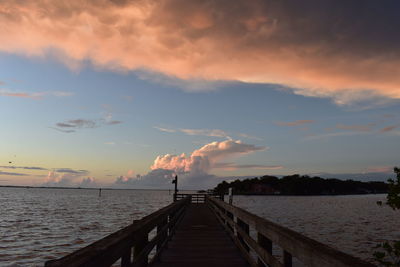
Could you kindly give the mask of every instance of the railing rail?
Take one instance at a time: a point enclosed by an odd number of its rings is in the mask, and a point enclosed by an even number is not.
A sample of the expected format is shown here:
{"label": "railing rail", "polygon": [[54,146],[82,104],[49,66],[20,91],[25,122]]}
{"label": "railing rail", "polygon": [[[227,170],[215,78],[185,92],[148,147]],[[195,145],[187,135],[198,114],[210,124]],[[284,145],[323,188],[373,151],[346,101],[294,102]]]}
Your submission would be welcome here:
{"label": "railing rail", "polygon": [[183,194],[177,193],[179,194],[174,194],[174,201],[177,201],[183,199],[187,197],[191,197],[191,202],[194,203],[205,203],[205,199],[207,195],[207,194]]}
{"label": "railing rail", "polygon": [[[215,198],[210,197],[206,197],[206,203],[209,205],[241,251],[244,256],[251,266],[292,267],[292,257],[297,258],[304,266],[317,267],[373,267],[374,265],[337,250],[284,227],[248,212],[242,209],[228,204]],[[273,243],[283,249],[283,261],[281,262],[272,252]],[[250,234],[250,230],[257,233],[257,241]]]}
{"label": "railing rail", "polygon": [[[186,207],[190,204],[191,200],[190,195],[178,201],[173,203],[147,216],[140,220],[136,220],[130,225],[106,237],[68,255],[59,259],[47,261],[44,267],[59,267],[63,266],[76,267],[103,267],[110,266],[120,259],[121,267],[136,266],[147,266],[149,261],[149,253],[155,248],[156,250],[155,255],[150,261],[153,261],[157,259],[161,250],[172,236],[175,230],[177,224],[182,218]],[[157,232],[156,235],[149,241],[149,233],[155,228]]]}

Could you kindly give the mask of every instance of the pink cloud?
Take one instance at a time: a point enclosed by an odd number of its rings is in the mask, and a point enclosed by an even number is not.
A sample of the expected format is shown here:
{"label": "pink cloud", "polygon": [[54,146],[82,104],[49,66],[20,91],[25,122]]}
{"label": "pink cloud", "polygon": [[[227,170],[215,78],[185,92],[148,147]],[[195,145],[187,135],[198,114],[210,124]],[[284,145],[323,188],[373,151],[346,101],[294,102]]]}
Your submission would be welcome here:
{"label": "pink cloud", "polygon": [[[391,98],[400,98],[400,60],[397,33],[386,25],[399,21],[389,13],[375,19],[378,13],[373,13],[374,8],[361,8],[359,13],[342,12],[354,8],[351,1],[337,1],[338,8],[327,9],[323,2],[301,7],[297,1],[287,1],[239,0],[235,1],[221,0],[190,1],[176,0],[108,1],[87,1],[71,0],[67,2],[41,0],[31,1],[3,0],[0,5],[0,51],[33,56],[54,55],[70,66],[76,67],[80,61],[88,59],[96,65],[116,70],[123,69],[136,70],[145,69],[184,79],[227,80],[281,84],[294,88],[295,92],[302,95],[333,98],[340,104],[380,96]],[[336,21],[328,18],[342,18]],[[380,6],[390,4],[375,3]]]}
{"label": "pink cloud", "polygon": [[185,154],[177,155],[173,155],[167,154],[162,156],[158,156],[151,167],[152,170],[159,169],[173,170],[178,173],[207,173],[210,169],[214,168],[216,163],[224,159],[267,149],[266,147],[260,147],[248,144],[245,144],[239,141],[229,140],[209,143],[198,149],[192,152],[191,156],[186,156]]}
{"label": "pink cloud", "polygon": [[368,167],[366,172],[369,173],[393,173],[393,166],[375,166],[371,167]]}

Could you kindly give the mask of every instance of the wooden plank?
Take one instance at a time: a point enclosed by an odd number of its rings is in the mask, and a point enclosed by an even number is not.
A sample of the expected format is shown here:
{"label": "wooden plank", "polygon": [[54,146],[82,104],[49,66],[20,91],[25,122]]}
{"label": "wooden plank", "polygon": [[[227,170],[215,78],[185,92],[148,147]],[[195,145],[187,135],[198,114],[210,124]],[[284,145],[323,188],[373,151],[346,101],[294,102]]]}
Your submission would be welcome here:
{"label": "wooden plank", "polygon": [[156,267],[168,266],[179,267],[183,266],[188,267],[206,266],[208,267],[231,266],[239,267],[248,266],[238,249],[223,229],[222,226],[209,208],[204,204],[191,204],[187,209],[181,221],[176,230],[176,234],[173,237],[167,248],[162,251],[158,262],[155,262],[149,266]]}

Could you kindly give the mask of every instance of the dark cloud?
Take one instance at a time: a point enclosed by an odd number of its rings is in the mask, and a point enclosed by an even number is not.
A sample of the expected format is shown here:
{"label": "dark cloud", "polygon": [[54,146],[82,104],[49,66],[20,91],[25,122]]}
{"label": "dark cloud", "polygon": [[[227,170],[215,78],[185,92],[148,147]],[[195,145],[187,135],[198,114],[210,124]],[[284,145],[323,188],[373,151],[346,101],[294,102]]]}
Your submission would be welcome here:
{"label": "dark cloud", "polygon": [[93,128],[97,127],[97,126],[96,122],[92,120],[77,119],[75,120],[70,120],[65,123],[64,122],[60,123],[57,123],[56,126],[60,128]]}
{"label": "dark cloud", "polygon": [[114,125],[122,123],[122,121],[116,120],[103,119],[97,120],[76,119],[74,120],[69,120],[65,122],[62,122],[56,123],[55,127],[49,127],[51,128],[61,132],[68,133],[72,133],[79,129],[96,128],[101,126],[102,125]]}

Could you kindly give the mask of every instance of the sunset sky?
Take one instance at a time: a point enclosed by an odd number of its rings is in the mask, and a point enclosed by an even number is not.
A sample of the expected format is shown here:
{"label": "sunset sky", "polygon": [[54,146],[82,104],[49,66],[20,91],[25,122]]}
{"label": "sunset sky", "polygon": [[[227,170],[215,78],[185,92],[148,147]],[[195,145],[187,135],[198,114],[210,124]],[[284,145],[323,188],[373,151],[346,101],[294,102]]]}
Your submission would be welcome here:
{"label": "sunset sky", "polygon": [[399,1],[269,0],[207,0],[199,1],[177,0],[105,0],[93,1],[5,0],[0,2],[0,107],[2,122],[0,137],[0,185],[75,186],[128,188],[172,188],[171,177],[178,173],[183,188],[209,188],[223,180],[249,176],[303,174],[364,180],[385,180],[399,164],[400,134],[400,7]]}

